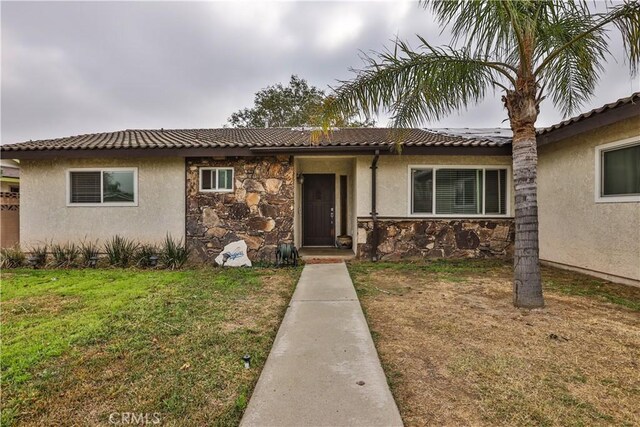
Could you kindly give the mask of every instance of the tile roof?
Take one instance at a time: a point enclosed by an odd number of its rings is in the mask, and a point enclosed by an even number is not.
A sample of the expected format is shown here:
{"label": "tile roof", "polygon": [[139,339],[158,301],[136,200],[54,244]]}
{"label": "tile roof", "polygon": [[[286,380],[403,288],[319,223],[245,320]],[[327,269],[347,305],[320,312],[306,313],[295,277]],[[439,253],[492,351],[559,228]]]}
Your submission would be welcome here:
{"label": "tile roof", "polygon": [[90,134],[60,138],[1,145],[0,152],[29,151],[76,150],[148,149],[177,148],[247,148],[252,149],[318,147],[359,147],[386,148],[392,146],[400,137],[405,147],[497,147],[510,143],[510,139],[499,139],[478,135],[470,135],[462,136],[451,133],[433,131],[425,129],[407,129],[398,134],[397,129],[383,128],[344,128],[332,130],[328,136],[323,136],[317,141],[312,141],[313,128],[221,128],[217,129],[186,129],[132,130]]}
{"label": "tile roof", "polygon": [[621,98],[614,102],[610,103],[568,119],[554,125],[544,128],[538,129],[536,133],[539,135],[543,135],[555,130],[562,128],[569,125],[583,120],[604,112],[623,106],[640,102],[640,92],[634,92],[630,97]]}

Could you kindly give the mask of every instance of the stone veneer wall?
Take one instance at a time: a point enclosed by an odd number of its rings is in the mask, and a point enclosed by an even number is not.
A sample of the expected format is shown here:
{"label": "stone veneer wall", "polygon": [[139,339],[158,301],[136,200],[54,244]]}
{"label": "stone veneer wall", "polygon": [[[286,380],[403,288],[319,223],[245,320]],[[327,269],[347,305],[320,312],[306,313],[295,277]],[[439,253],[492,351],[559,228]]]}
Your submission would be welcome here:
{"label": "stone veneer wall", "polygon": [[[434,220],[420,219],[409,220],[378,220],[378,257],[382,260],[392,260],[428,257],[462,258],[477,257],[512,257],[515,228],[514,221],[510,219],[477,219],[455,220],[438,219]],[[358,259],[370,259],[372,255],[372,239],[373,221],[368,218],[358,218]]]}
{"label": "stone veneer wall", "polygon": [[[274,260],[276,244],[282,242],[293,243],[294,201],[294,167],[287,156],[254,158],[228,158],[220,160],[211,158],[189,158],[186,163],[187,173],[187,210],[186,233],[187,245],[192,251],[192,256],[202,261],[212,262],[226,244],[241,239],[247,242],[249,259],[254,260]],[[234,192],[220,193],[199,191],[199,167],[234,167]]]}

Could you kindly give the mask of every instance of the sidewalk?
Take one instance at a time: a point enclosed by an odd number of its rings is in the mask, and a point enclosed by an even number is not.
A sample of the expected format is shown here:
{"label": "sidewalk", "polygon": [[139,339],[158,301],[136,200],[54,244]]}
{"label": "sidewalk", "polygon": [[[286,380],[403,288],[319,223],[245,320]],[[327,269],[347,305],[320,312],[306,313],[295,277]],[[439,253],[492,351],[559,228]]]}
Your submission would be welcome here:
{"label": "sidewalk", "polygon": [[262,373],[241,422],[242,427],[261,426],[401,426],[402,422],[388,385],[352,283],[344,263],[306,265],[305,267]]}

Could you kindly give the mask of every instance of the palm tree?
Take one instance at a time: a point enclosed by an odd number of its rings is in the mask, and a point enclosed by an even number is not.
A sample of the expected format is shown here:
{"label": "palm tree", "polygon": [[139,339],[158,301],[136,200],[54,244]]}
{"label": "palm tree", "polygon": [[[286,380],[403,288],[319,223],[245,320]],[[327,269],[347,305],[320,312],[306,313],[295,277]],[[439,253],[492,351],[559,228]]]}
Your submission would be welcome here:
{"label": "palm tree", "polygon": [[537,201],[537,154],[535,126],[541,103],[547,96],[565,116],[571,114],[593,95],[605,61],[612,55],[607,42],[611,29],[621,33],[631,73],[636,74],[640,56],[640,5],[636,0],[617,5],[607,4],[604,11],[599,11],[585,1],[546,0],[452,1],[422,1],[421,6],[432,11],[443,29],[449,28],[452,35],[451,46],[435,47],[419,36],[420,46],[414,50],[405,42],[396,39],[393,50],[364,55],[365,65],[352,80],[342,82],[324,102],[323,125],[325,132],[339,117],[362,112],[367,118],[375,116],[380,108],[390,111],[393,126],[400,128],[418,125],[422,122],[440,118],[483,99],[489,93],[501,92],[513,134],[512,150],[515,194],[515,239],[513,301],[516,306],[532,308],[544,306],[539,264]]}

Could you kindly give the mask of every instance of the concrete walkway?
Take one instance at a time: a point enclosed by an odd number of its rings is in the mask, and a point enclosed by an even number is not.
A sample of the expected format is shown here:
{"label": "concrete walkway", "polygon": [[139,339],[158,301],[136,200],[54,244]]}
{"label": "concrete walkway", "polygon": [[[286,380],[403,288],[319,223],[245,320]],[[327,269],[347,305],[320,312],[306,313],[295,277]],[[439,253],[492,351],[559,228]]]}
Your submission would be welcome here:
{"label": "concrete walkway", "polygon": [[306,265],[279,330],[267,361],[241,422],[242,427],[259,426],[402,426],[402,420],[389,388],[354,288],[344,263]]}

